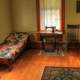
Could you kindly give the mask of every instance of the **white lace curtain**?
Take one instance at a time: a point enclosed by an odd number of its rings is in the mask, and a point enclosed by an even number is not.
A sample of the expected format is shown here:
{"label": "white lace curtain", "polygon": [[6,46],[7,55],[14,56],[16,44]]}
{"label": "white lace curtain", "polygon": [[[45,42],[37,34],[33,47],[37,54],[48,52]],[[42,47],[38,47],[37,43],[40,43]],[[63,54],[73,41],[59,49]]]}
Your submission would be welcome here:
{"label": "white lace curtain", "polygon": [[[56,29],[60,30],[60,4],[59,6],[60,2],[59,4],[60,0],[40,0],[40,22],[41,30],[44,30],[45,28],[45,26],[51,27],[54,26],[52,27],[56,26]],[[58,1],[59,1],[59,2],[58,3]]]}

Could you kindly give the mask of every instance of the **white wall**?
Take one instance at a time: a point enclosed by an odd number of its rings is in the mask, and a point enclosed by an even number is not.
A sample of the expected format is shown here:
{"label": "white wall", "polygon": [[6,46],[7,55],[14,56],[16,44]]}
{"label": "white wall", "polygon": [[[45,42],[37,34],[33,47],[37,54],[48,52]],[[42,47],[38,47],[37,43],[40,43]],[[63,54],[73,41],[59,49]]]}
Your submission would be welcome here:
{"label": "white wall", "polygon": [[14,27],[14,31],[16,31],[23,32],[21,31],[26,32],[24,31],[28,32],[32,31],[36,31],[36,0],[13,0],[12,4],[13,14],[13,19]]}
{"label": "white wall", "polygon": [[77,13],[76,10],[76,1],[78,0],[65,0],[65,26],[67,26],[67,24],[80,24],[80,13]]}
{"label": "white wall", "polygon": [[11,26],[11,18],[10,11],[9,0],[0,0],[0,43],[3,42],[4,38],[12,31]]}

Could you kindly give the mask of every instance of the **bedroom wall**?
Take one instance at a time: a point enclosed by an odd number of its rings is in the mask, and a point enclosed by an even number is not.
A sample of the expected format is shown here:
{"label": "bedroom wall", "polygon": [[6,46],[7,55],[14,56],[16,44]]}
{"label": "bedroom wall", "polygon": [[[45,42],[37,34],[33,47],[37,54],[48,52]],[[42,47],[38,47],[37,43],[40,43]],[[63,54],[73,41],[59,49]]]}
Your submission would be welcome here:
{"label": "bedroom wall", "polygon": [[11,28],[11,22],[10,9],[9,0],[0,0],[0,43],[3,42],[4,38],[10,33],[12,29]]}
{"label": "bedroom wall", "polygon": [[15,31],[22,32],[20,31],[26,32],[24,31],[28,32],[32,31],[36,31],[36,0],[13,0],[12,4],[13,14],[13,19],[14,27],[14,31]]}
{"label": "bedroom wall", "polygon": [[[0,0],[0,28],[1,26],[0,31],[0,41],[1,43],[8,34],[9,33],[13,30],[16,31],[24,31],[22,32],[27,31],[27,32],[32,31],[36,31],[36,0],[11,0],[13,1],[9,0]],[[80,24],[80,13],[76,13],[76,0],[65,0],[65,26],[66,28],[67,24]]]}
{"label": "bedroom wall", "polygon": [[67,24],[80,24],[80,13],[76,13],[76,0],[65,0],[65,26],[66,28]]}
{"label": "bedroom wall", "polygon": [[[65,0],[65,30],[68,30],[66,28],[68,23],[69,24],[76,24],[74,25],[79,24],[80,24],[80,13],[76,13],[76,1],[78,0]],[[79,30],[79,41],[80,39],[80,28]]]}
{"label": "bedroom wall", "polygon": [[[13,15],[14,27],[14,31],[36,31],[36,0],[13,0],[12,5],[13,3],[12,7],[13,11]],[[65,0],[65,26],[66,28],[67,24],[79,24],[80,22],[80,14],[76,13],[76,0]]]}

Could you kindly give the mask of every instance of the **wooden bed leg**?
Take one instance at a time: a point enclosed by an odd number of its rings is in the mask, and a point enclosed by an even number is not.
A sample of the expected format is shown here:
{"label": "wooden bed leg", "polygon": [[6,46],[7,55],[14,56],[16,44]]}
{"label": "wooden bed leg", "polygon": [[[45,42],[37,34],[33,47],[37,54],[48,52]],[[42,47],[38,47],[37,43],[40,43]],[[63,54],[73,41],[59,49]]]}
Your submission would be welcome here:
{"label": "wooden bed leg", "polygon": [[11,72],[13,68],[13,65],[9,65],[9,67],[8,71]]}
{"label": "wooden bed leg", "polygon": [[10,61],[8,65],[7,63],[8,67],[8,71],[10,72],[11,70],[12,72],[13,66],[14,61]]}

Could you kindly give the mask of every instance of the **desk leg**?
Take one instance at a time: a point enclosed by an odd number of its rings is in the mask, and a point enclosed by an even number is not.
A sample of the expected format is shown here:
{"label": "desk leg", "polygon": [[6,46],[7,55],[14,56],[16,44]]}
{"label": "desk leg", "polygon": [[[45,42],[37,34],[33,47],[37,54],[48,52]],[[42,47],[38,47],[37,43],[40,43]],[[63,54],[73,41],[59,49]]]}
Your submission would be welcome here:
{"label": "desk leg", "polygon": [[40,35],[41,43],[41,49],[44,50],[45,48],[44,42],[44,38]]}
{"label": "desk leg", "polygon": [[42,50],[46,49],[45,48],[45,44],[43,36],[42,38]]}

